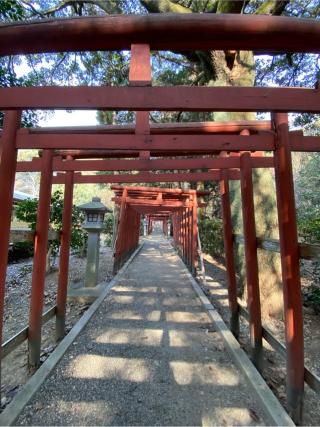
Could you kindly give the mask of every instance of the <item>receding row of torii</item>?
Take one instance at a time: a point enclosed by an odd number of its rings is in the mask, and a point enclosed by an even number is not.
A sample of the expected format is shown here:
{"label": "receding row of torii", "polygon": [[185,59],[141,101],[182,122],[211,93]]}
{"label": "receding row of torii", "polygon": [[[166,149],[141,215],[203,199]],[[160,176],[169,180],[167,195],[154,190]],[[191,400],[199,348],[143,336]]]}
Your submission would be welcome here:
{"label": "receding row of torii", "polygon": [[[0,26],[0,55],[36,52],[109,49],[131,49],[129,87],[72,87],[0,88],[0,109],[5,111],[4,125],[1,133],[0,190],[0,318],[2,331],[4,296],[13,191],[16,172],[39,171],[41,175],[37,221],[28,336],[30,365],[38,365],[40,358],[47,239],[52,184],[64,183],[64,205],[56,315],[58,340],[64,335],[65,325],[72,205],[74,185],[89,183],[150,183],[219,181],[221,194],[231,327],[233,334],[238,337],[239,319],[230,204],[229,180],[240,180],[241,189],[252,359],[258,369],[262,369],[262,332],[252,174],[253,168],[274,168],[279,225],[286,333],[287,395],[291,415],[299,422],[302,407],[304,383],[303,327],[299,259],[291,159],[291,151],[319,151],[320,139],[289,131],[287,112],[306,112],[315,113],[320,111],[320,93],[318,89],[282,88],[206,87],[152,87],[150,49],[258,49],[263,52],[278,51],[320,52],[320,23],[315,21],[295,20],[294,24],[288,18],[236,16],[164,16],[158,17],[144,17],[88,18],[58,22],[32,23]],[[25,109],[60,109],[132,110],[137,112],[135,125],[68,128],[21,129],[21,111]],[[131,198],[129,185],[116,190],[120,210],[116,258],[121,263],[137,244],[139,218],[141,214],[164,213],[163,201],[150,199],[142,205]],[[150,125],[149,114],[153,111],[271,111],[271,121],[249,121],[218,123],[173,123]],[[175,200],[182,204],[177,211],[170,214],[177,233],[174,237],[179,244],[184,258],[193,266],[196,201],[196,196],[189,193],[186,200]],[[29,162],[17,162],[17,149],[41,149],[40,156]],[[103,175],[87,174],[91,171],[107,171]],[[126,237],[121,227],[132,232]]]}
{"label": "receding row of torii", "polygon": [[[282,258],[285,263],[290,260],[289,265],[283,268],[283,285],[291,290],[285,294],[285,306],[295,307],[292,317],[287,318],[287,332],[290,337],[287,347],[288,364],[296,367],[288,372],[295,379],[303,367],[303,347],[302,308],[300,291],[299,258],[297,241],[291,238],[296,235],[295,212],[290,152],[296,143],[296,149],[311,151],[318,143],[318,137],[305,137],[297,132],[290,134],[288,126],[288,116],[284,113],[275,113],[272,122],[253,122],[202,124],[194,125],[212,128],[213,132],[194,134],[152,134],[154,139],[149,144],[142,142],[148,151],[134,145],[135,138],[141,139],[138,133],[121,134],[103,133],[104,127],[99,127],[96,132],[80,134],[81,129],[62,133],[37,130],[17,131],[17,139],[21,133],[25,139],[18,147],[34,148],[33,137],[38,138],[38,149],[42,145],[41,156],[29,162],[17,162],[16,171],[40,171],[41,176],[33,278],[33,290],[31,298],[29,336],[29,359],[31,364],[37,365],[40,355],[41,329],[45,267],[45,257],[50,205],[51,186],[56,183],[64,184],[65,190],[58,291],[57,296],[57,336],[61,337],[64,333],[67,294],[71,214],[73,189],[75,184],[106,183],[147,183],[219,181],[221,190],[226,264],[227,268],[231,326],[233,332],[237,337],[239,325],[239,311],[235,269],[233,255],[233,242],[230,205],[229,180],[240,180],[242,190],[243,226],[245,242],[246,270],[248,289],[248,308],[250,315],[252,353],[253,361],[259,369],[262,365],[262,336],[257,253],[254,213],[252,173],[253,168],[275,168],[280,230],[282,226]],[[105,136],[107,142],[116,136],[123,139],[126,149],[120,153],[126,158],[120,158],[118,139],[112,140],[117,152],[112,151],[109,145],[101,150]],[[6,116],[4,129],[1,140],[5,141],[5,129],[16,122],[17,112],[8,112]],[[125,259],[135,246],[138,235],[131,233],[132,240],[127,250],[121,248]],[[136,230],[140,215],[132,214],[130,230]],[[74,149],[82,137],[90,150]],[[55,146],[55,141],[66,141],[62,150]],[[91,171],[108,171],[110,174],[87,174]],[[190,261],[190,251],[187,256],[187,249],[183,249],[183,256]],[[47,136],[51,147],[45,149]],[[67,141],[76,137],[75,142],[71,144]],[[274,152],[266,157],[264,151]],[[221,127],[227,129],[226,133],[221,132]],[[286,220],[290,210],[290,222]],[[99,143],[92,143],[98,137]],[[236,126],[237,132],[231,131]],[[174,150],[167,148],[174,145]]]}

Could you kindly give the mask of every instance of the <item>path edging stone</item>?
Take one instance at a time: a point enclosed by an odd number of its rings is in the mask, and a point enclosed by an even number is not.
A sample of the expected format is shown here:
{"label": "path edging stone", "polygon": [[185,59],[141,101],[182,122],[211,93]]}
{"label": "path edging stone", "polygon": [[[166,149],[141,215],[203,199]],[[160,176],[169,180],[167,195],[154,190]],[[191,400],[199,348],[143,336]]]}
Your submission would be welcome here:
{"label": "path edging stone", "polygon": [[198,296],[201,302],[208,312],[209,317],[211,318],[217,330],[221,335],[224,341],[227,351],[235,364],[244,376],[248,384],[255,396],[258,400],[269,422],[275,426],[295,426],[295,424],[275,396],[263,378],[259,373],[225,323],[219,313],[215,309],[181,259],[178,255],[180,261],[185,267],[187,275],[195,292]]}

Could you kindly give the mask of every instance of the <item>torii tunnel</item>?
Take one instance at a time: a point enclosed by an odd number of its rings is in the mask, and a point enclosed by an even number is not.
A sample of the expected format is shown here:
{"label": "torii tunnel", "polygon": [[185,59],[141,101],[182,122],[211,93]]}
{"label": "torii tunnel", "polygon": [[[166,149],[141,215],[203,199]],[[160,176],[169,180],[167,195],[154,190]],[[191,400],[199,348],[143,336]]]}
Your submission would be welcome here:
{"label": "torii tunnel", "polygon": [[[52,312],[56,317],[58,340],[65,334],[66,305],[73,185],[79,183],[129,184],[218,181],[220,185],[224,228],[225,262],[227,270],[231,331],[238,337],[240,307],[237,298],[237,285],[233,249],[234,243],[231,220],[229,186],[230,180],[240,180],[242,203],[246,274],[252,360],[258,369],[262,369],[263,336],[276,347],[275,341],[265,335],[261,319],[257,249],[253,196],[252,170],[256,168],[270,168],[274,170],[278,214],[284,309],[286,349],[280,348],[286,359],[287,404],[294,421],[301,421],[304,381],[319,391],[319,380],[304,367],[304,350],[302,304],[299,264],[300,249],[298,244],[291,156],[291,151],[308,152],[320,151],[320,137],[304,136],[301,131],[289,132],[288,112],[320,113],[320,90],[307,88],[152,86],[150,50],[172,50],[176,51],[226,49],[254,50],[261,53],[304,52],[320,53],[320,22],[315,20],[265,16],[197,14],[132,16],[87,17],[75,19],[32,21],[0,25],[0,56],[52,52],[111,50],[131,50],[129,86],[73,87],[9,87],[0,89],[0,110],[6,114],[1,134],[0,191],[0,329],[2,333],[6,271],[15,172],[41,171],[41,179],[36,229],[29,325],[23,336],[29,342],[29,363],[39,366],[43,318],[44,288],[51,190],[52,184],[60,183],[65,185],[59,278],[56,305]],[[135,189],[128,186],[115,188],[115,202],[121,208],[115,257],[117,269],[138,242],[138,218],[141,214],[171,216],[175,242],[186,263],[193,269],[197,245],[195,240],[197,199],[197,192],[146,188]],[[22,110],[91,109],[115,111],[124,110],[137,111],[135,125],[61,128],[21,128]],[[271,121],[253,121],[149,124],[149,111],[271,112]],[[17,162],[18,149],[39,149],[42,155],[28,162]],[[9,342],[11,348],[21,343],[21,335]],[[103,175],[87,174],[91,171],[116,172]],[[2,345],[2,352],[8,351],[8,346]]]}
{"label": "torii tunnel", "polygon": [[138,245],[139,241],[141,215],[146,215],[148,223],[147,228],[148,234],[152,233],[153,221],[161,221],[163,224],[163,233],[168,235],[168,221],[170,220],[172,224],[174,244],[183,259],[193,273],[196,269],[198,231],[197,226],[197,194],[204,195],[208,192],[198,192],[193,190],[170,189],[146,187],[123,187],[113,186],[112,188],[115,192],[115,196],[114,200],[119,209],[118,218],[119,216],[116,245],[114,253],[115,261],[115,271],[125,262],[129,256]]}

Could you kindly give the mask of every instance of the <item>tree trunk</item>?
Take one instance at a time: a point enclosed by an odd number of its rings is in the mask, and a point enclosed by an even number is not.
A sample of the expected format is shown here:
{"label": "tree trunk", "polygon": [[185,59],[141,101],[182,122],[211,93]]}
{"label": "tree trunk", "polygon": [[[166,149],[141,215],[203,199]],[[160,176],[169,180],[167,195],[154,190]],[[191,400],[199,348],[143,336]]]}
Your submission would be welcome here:
{"label": "tree trunk", "polygon": [[[254,169],[253,173],[254,195],[256,229],[257,237],[272,238],[279,239],[274,178],[272,169]],[[281,285],[281,267],[279,254],[258,249],[259,276],[261,295],[261,306],[263,314],[279,317],[283,315],[283,301]],[[225,52],[221,51],[211,52],[213,64],[216,71],[216,78],[213,82],[213,86],[253,86],[255,77],[254,57],[252,52],[242,51],[234,53],[234,58],[226,56]],[[235,181],[230,181],[232,219],[235,233],[243,234],[240,183]],[[238,244],[235,249],[237,262],[237,272],[239,276],[239,287],[241,294],[246,295],[245,276],[244,247]],[[214,114],[214,119],[218,121],[225,120],[249,120],[256,119],[256,113],[229,113],[219,112]],[[233,60],[232,68],[229,67]]]}
{"label": "tree trunk", "polygon": [[[255,65],[253,51],[212,51],[210,52],[194,52],[185,54],[186,58],[197,65],[199,70],[206,78],[206,84],[210,86],[254,86],[255,78]],[[277,217],[275,189],[273,171],[269,169],[254,169],[253,174],[256,229],[258,237],[279,239]],[[279,255],[275,253],[259,250],[258,255],[262,313],[277,316],[283,316],[283,299],[281,285],[281,268]],[[231,203],[233,226],[233,232],[243,234],[240,183],[235,181],[230,181]],[[193,11],[179,4],[174,0],[140,0],[150,13],[168,12],[181,13],[189,13]],[[246,1],[216,0],[214,13],[242,13]],[[279,16],[283,11],[289,0],[267,0],[255,13],[274,14]],[[245,120],[256,119],[256,113],[233,112],[217,112],[213,114],[214,121]],[[239,288],[242,294],[246,294],[245,286],[244,247],[239,245],[236,249],[237,266],[239,278]]]}

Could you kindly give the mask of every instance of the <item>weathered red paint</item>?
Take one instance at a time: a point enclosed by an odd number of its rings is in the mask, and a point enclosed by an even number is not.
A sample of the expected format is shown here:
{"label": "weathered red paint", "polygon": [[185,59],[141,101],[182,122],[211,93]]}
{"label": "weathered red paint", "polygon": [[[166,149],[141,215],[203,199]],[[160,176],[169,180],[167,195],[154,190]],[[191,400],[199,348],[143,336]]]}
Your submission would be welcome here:
{"label": "weathered red paint", "polygon": [[274,122],[276,133],[275,168],[276,187],[280,243],[280,248],[284,302],[284,306],[287,365],[287,401],[291,415],[296,423],[301,423],[303,401],[304,381],[304,349],[302,303],[300,278],[299,255],[296,220],[293,177],[288,128],[288,115],[279,113],[274,115]]}
{"label": "weathered red paint", "polygon": [[[20,125],[21,112],[15,111],[10,112],[5,112],[4,121],[4,128],[1,140],[0,148],[1,152],[0,165],[0,215],[0,298],[0,343],[2,343],[3,329],[4,305],[6,273],[7,269],[8,251],[10,240],[10,228],[14,186],[15,174],[17,159],[17,151],[15,146],[16,132]],[[1,383],[1,364],[0,366],[0,385]],[[1,353],[1,345],[0,350]]]}
{"label": "weathered red paint", "polygon": [[194,274],[196,273],[197,261],[198,240],[198,219],[197,221],[198,215],[197,195],[196,191],[193,195],[193,199],[192,218],[192,273]]}
{"label": "weathered red paint", "polygon": [[[151,66],[150,49],[149,45],[145,44],[139,45],[131,45],[131,56],[129,72],[129,84],[132,86],[151,86]],[[137,111],[136,114],[135,135],[150,135],[149,113],[148,111]],[[146,159],[150,158],[150,151],[142,150],[144,151],[140,151],[139,156],[142,159]]]}
{"label": "weathered red paint", "polygon": [[33,22],[5,23],[0,26],[0,37],[2,41],[0,48],[0,55],[52,52],[115,50],[130,49],[131,45],[147,43],[154,50],[257,50],[261,52],[320,52],[320,25],[318,21],[310,19],[261,15],[239,14],[155,14],[146,15],[122,15],[86,17],[74,19],[66,19],[44,20]]}
{"label": "weathered red paint", "polygon": [[39,198],[35,236],[32,282],[29,319],[28,342],[28,356],[29,366],[36,367],[40,365],[41,342],[42,316],[44,298],[44,294],[48,233],[50,213],[51,192],[52,182],[52,170],[53,150],[44,150],[43,155],[43,167],[41,172],[41,176]]}
{"label": "weathered red paint", "polygon": [[131,44],[131,57],[129,73],[129,79],[130,85],[135,86],[147,86],[151,84],[151,74],[150,51],[150,46],[147,44]]}
{"label": "weathered red paint", "polygon": [[220,183],[220,188],[222,211],[223,225],[225,260],[227,280],[228,284],[228,295],[230,314],[230,328],[235,337],[239,338],[239,308],[237,300],[237,286],[233,242],[233,231],[231,215],[231,211],[229,187],[229,183],[227,174],[223,170]]}
{"label": "weathered red paint", "polygon": [[258,268],[257,249],[256,232],[254,210],[253,187],[252,177],[251,158],[250,153],[245,152],[240,155],[241,167],[241,190],[242,206],[243,228],[243,232],[245,243],[245,254],[246,276],[247,286],[249,319],[252,360],[258,370],[262,370],[263,359],[262,348],[262,332],[261,315]]}
{"label": "weathered red paint", "polygon": [[119,87],[113,86],[91,87],[16,87],[0,89],[0,110],[19,109],[91,109],[119,111],[123,110],[140,111],[238,111],[250,112],[255,111],[304,112],[315,113],[320,110],[320,93],[315,89],[293,88],[245,87],[195,87],[179,86],[165,87],[161,86],[155,87]]}
{"label": "weathered red paint", "polygon": [[[85,175],[75,174],[74,181],[75,184],[105,183],[148,183],[171,182],[187,182],[220,180],[220,170],[213,170],[209,172],[179,173],[172,173],[150,174],[146,173],[130,174],[104,175]],[[63,184],[65,179],[63,174],[59,174],[53,178],[53,184]],[[230,170],[228,173],[230,179],[238,180],[240,177],[238,170]]]}
{"label": "weathered red paint", "polygon": [[[156,159],[142,158],[135,160],[121,160],[117,159],[107,160],[63,160],[59,157],[54,159],[53,166],[53,171],[125,171],[135,171],[170,170],[215,169],[227,169],[240,167],[240,161],[237,157],[219,158],[207,158],[209,157],[186,159]],[[17,172],[28,172],[41,170],[41,159],[35,158],[31,161],[23,161],[17,163]],[[274,162],[273,157],[252,157],[252,168],[268,168],[274,166]]]}
{"label": "weathered red paint", "polygon": [[[253,134],[263,132],[272,131],[271,121],[263,120],[236,120],[238,121],[218,122],[207,121],[205,122],[184,122],[150,123],[150,133],[153,134],[203,134],[239,134],[244,129],[248,129]],[[124,125],[108,125],[86,126],[74,126],[52,127],[30,128],[23,129],[23,132],[34,134],[58,134],[62,133],[81,134],[87,133],[94,134],[135,134],[135,124],[126,124]],[[85,150],[85,154],[91,151]],[[72,153],[73,157],[76,154]]]}
{"label": "weathered red paint", "polygon": [[174,151],[195,151],[200,152],[228,150],[233,151],[243,150],[254,151],[258,148],[264,150],[274,150],[274,136],[271,134],[266,134],[250,136],[234,135],[200,135],[195,137],[194,135],[133,135],[74,134],[30,134],[26,132],[19,132],[17,140],[17,148],[44,149],[85,149],[89,147],[93,149],[140,150],[144,150],[147,148],[151,150]]}
{"label": "weathered red paint", "polygon": [[59,264],[59,272],[57,294],[56,328],[56,339],[59,340],[64,337],[65,331],[66,307],[69,270],[69,259],[70,249],[72,218],[73,194],[73,181],[74,173],[70,171],[66,173],[65,181],[63,213],[62,220],[61,242]]}

